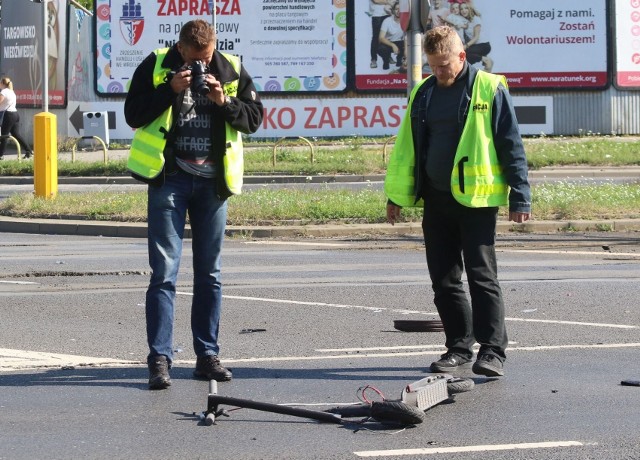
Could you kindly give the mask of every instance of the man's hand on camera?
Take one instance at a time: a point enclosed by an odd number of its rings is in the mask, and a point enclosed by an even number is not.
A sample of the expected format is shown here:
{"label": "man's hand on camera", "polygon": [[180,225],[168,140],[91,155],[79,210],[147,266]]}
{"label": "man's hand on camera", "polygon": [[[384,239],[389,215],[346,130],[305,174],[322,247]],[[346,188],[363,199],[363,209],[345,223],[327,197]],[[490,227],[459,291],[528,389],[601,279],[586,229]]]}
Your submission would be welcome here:
{"label": "man's hand on camera", "polygon": [[218,80],[211,74],[206,74],[205,79],[210,89],[210,91],[207,96],[210,100],[216,104],[216,105],[221,106],[225,104],[225,96],[223,88],[222,83]]}
{"label": "man's hand on camera", "polygon": [[178,94],[186,90],[190,86],[191,82],[191,69],[181,69],[173,75],[170,81],[170,85],[173,91]]}

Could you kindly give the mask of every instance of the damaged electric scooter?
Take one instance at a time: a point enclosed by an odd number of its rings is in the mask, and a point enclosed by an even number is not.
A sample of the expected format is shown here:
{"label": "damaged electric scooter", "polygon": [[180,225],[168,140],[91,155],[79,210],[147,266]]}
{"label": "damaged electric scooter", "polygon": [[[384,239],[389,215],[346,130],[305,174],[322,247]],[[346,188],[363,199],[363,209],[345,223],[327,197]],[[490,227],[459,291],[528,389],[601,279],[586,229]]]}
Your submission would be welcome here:
{"label": "damaged electric scooter", "polygon": [[[287,405],[276,404],[218,395],[216,381],[210,380],[207,409],[199,415],[206,425],[213,425],[219,417],[224,416],[229,417],[232,409],[228,410],[220,406],[226,405],[236,408],[245,408],[306,418],[326,423],[343,424],[364,423],[371,421],[400,426],[410,426],[422,423],[425,418],[425,411],[436,405],[446,401],[452,401],[453,394],[469,391],[474,387],[474,380],[457,378],[447,374],[434,374],[430,376],[409,384],[403,389],[399,400],[393,400],[369,401],[364,393],[367,388],[372,390],[382,396],[380,392],[372,387],[366,387],[362,391],[362,402],[334,407],[324,411],[311,410]],[[356,417],[361,420],[356,421],[347,419]]]}

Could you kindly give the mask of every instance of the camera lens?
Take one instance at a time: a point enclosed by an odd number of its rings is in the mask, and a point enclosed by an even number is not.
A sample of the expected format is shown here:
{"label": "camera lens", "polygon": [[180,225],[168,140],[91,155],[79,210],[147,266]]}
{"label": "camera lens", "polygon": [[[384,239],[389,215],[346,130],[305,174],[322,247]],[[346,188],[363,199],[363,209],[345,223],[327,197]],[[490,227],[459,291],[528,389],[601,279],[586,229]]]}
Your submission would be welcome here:
{"label": "camera lens", "polygon": [[192,78],[191,85],[191,90],[196,93],[205,96],[211,91],[205,79],[206,72],[206,68],[205,64],[201,61],[194,61],[191,67],[191,74]]}

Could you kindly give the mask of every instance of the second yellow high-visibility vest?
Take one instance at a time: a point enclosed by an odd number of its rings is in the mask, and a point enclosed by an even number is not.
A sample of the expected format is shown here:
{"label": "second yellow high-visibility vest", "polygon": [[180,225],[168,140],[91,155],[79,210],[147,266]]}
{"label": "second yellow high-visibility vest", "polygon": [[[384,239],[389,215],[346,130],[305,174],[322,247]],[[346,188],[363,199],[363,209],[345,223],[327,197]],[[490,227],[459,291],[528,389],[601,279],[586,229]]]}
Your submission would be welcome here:
{"label": "second yellow high-visibility vest", "polygon": [[[491,128],[493,100],[499,83],[507,86],[506,77],[478,71],[473,86],[469,111],[456,152],[450,181],[452,194],[459,203],[469,207],[490,207],[508,204],[508,187],[497,157]],[[422,200],[416,201],[416,196],[414,171],[416,158],[412,134],[410,113],[415,96],[419,89],[432,75],[418,84],[411,92],[408,107],[400,127],[394,148],[388,165],[384,187],[385,193],[390,201],[402,207],[422,206]]]}

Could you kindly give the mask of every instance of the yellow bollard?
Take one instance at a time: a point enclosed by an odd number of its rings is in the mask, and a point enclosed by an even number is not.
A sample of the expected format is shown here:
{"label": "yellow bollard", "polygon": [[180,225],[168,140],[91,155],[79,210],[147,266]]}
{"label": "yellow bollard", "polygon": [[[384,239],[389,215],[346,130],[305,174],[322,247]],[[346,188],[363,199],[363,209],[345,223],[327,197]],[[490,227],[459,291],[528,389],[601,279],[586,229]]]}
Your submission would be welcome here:
{"label": "yellow bollard", "polygon": [[58,184],[57,153],[57,123],[55,115],[47,112],[42,112],[34,116],[34,178],[35,196],[47,198],[55,198],[57,194]]}

